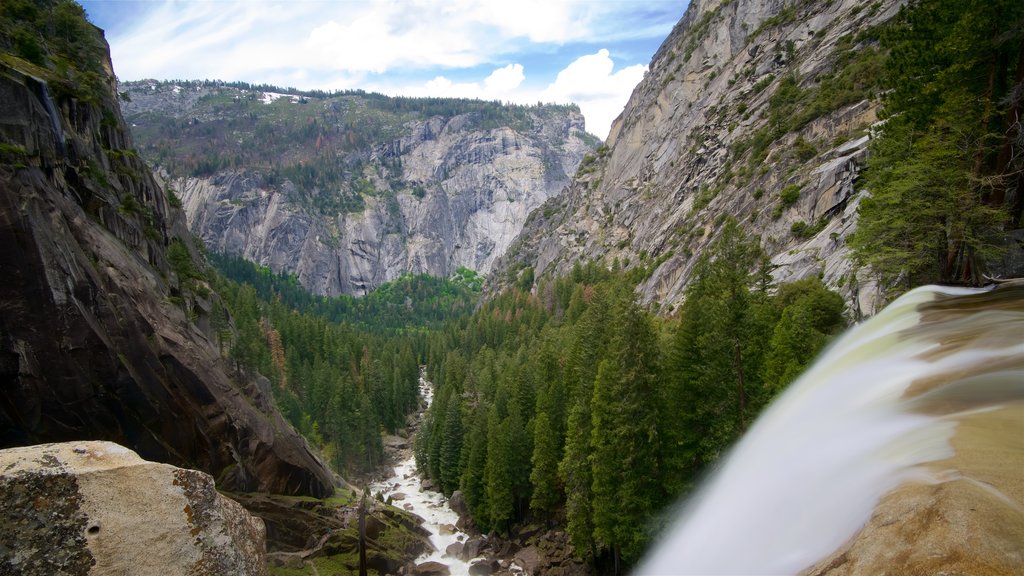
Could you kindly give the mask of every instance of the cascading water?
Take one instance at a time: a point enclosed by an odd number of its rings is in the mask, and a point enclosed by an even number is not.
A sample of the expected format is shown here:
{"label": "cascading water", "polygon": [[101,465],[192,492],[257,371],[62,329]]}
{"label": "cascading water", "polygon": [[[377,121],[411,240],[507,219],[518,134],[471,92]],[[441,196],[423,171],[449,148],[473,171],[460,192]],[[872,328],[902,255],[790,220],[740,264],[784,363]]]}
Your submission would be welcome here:
{"label": "cascading water", "polygon": [[[395,466],[393,475],[385,480],[370,485],[370,490],[375,493],[380,493],[384,498],[402,496],[393,503],[423,518],[423,526],[430,534],[430,539],[434,549],[417,558],[417,563],[438,562],[448,566],[448,573],[453,576],[469,574],[471,562],[483,558],[473,558],[467,559],[447,554],[448,547],[458,542],[463,543],[469,538],[468,534],[455,527],[459,520],[459,515],[450,508],[444,495],[439,492],[423,488],[416,467],[414,458],[411,454]],[[434,394],[431,386],[421,374],[420,381],[421,396],[429,407]]]}
{"label": "cascading water", "polygon": [[[842,546],[865,525],[882,496],[906,482],[942,483],[960,474],[945,464],[954,454],[952,441],[960,421],[970,415],[1024,402],[1024,281],[978,290],[926,286],[906,294],[869,321],[848,331],[762,415],[703,487],[684,505],[681,518],[638,569],[643,574],[792,574],[806,569]],[[1022,504],[1001,494],[1014,507]]]}

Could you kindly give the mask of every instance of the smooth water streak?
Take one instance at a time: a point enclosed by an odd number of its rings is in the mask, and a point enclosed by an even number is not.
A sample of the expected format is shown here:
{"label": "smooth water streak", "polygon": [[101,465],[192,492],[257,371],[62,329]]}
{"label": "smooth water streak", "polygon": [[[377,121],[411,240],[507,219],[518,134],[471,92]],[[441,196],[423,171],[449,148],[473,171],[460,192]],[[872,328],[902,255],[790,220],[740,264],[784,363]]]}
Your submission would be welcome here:
{"label": "smooth water streak", "polygon": [[953,457],[951,442],[958,415],[1024,399],[1024,304],[1024,289],[1018,285],[989,299],[989,290],[925,287],[906,294],[870,320],[848,331],[758,419],[713,475],[684,507],[680,518],[637,571],[643,574],[793,574],[809,567],[843,545],[867,522],[881,496],[906,481],[941,482],[950,476],[929,471],[925,464]]}

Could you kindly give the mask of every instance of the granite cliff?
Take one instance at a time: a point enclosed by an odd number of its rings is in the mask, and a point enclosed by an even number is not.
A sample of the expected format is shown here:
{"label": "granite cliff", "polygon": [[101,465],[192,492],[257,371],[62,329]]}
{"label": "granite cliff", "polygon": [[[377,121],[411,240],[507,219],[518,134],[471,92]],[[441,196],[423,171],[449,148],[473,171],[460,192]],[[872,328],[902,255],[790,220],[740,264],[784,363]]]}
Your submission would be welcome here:
{"label": "granite cliff", "polygon": [[[405,273],[426,273],[444,278],[462,266],[485,274],[518,233],[530,212],[561,190],[596,140],[585,132],[583,117],[575,106],[513,106],[464,100],[391,98],[369,93],[282,93],[243,84],[140,82],[121,85],[128,97],[121,105],[147,159],[160,169],[180,198],[191,229],[211,250],[238,255],[277,271],[295,274],[308,290],[325,295],[362,295]],[[202,148],[207,141],[217,142],[216,150]]]}
{"label": "granite cliff", "polygon": [[529,267],[539,276],[566,273],[576,261],[617,259],[628,268],[644,266],[648,274],[639,289],[645,302],[678,305],[697,258],[716,236],[726,214],[736,218],[773,259],[775,280],[790,281],[817,274],[847,297],[855,309],[872,312],[879,296],[867,276],[852,269],[844,239],[854,230],[859,199],[855,185],[879,105],[874,85],[882,68],[875,27],[895,16],[901,0],[859,1],[693,0],[685,15],[651,60],[650,69],[613,125],[606,144],[584,160],[570,187],[535,212],[496,268],[499,286]]}
{"label": "granite cliff", "polygon": [[[125,445],[147,459],[205,471],[224,489],[324,496],[333,492],[335,478],[273,406],[266,379],[237,370],[224,359],[214,337],[214,326],[229,327],[231,321],[203,278],[203,266],[182,217],[136,152],[117,105],[109,53],[101,31],[89,24],[77,4],[59,0],[9,6],[21,13],[0,12],[0,245],[0,397],[0,447],[60,441],[104,439]],[[39,35],[57,22],[75,32],[56,36]],[[18,39],[50,37],[48,45]]]}

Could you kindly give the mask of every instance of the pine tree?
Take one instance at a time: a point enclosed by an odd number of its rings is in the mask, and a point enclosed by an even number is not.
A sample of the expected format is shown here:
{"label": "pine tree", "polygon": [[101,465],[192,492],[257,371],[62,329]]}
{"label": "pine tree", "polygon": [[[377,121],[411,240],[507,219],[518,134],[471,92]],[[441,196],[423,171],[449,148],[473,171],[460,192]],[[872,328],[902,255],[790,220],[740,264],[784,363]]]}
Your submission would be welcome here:
{"label": "pine tree", "polygon": [[601,363],[594,387],[591,440],[592,453],[594,538],[610,548],[618,565],[619,557],[630,563],[638,560],[648,541],[647,523],[655,508],[663,502],[658,467],[659,448],[657,380],[659,372],[658,343],[653,327],[647,315],[632,301],[632,292],[620,291],[616,296],[613,316],[616,333],[611,342],[607,359]]}
{"label": "pine tree", "polygon": [[487,459],[485,472],[486,484],[486,497],[489,523],[492,529],[507,533],[514,516],[515,499],[513,489],[512,450],[508,418],[502,418],[496,404],[490,407],[488,419],[487,450]]}
{"label": "pine tree", "polygon": [[488,419],[489,411],[485,406],[477,405],[472,426],[465,441],[466,462],[460,484],[465,499],[475,523],[483,532],[487,532],[490,526],[490,513],[487,505],[486,482],[488,435]]}
{"label": "pine tree", "polygon": [[530,509],[542,516],[550,514],[561,501],[557,475],[559,456],[557,436],[547,412],[540,412],[534,419],[534,449],[531,461],[532,469],[530,476],[530,481],[533,489],[530,504]]}
{"label": "pine tree", "polygon": [[459,466],[460,462],[463,438],[461,404],[457,398],[453,398],[449,402],[444,424],[444,428],[441,446],[439,467],[441,490],[446,496],[450,496],[454,490],[458,489],[461,471]]}
{"label": "pine tree", "polygon": [[751,295],[750,288],[755,278],[751,273],[761,254],[756,244],[746,238],[734,220],[728,219],[717,238],[698,262],[688,289],[680,324],[674,336],[669,354],[666,384],[662,392],[661,428],[665,447],[662,453],[664,487],[667,494],[677,496],[685,490],[707,464],[714,461],[739,435],[757,413],[750,399],[759,395],[762,351],[765,346],[765,317],[757,313],[761,294]]}

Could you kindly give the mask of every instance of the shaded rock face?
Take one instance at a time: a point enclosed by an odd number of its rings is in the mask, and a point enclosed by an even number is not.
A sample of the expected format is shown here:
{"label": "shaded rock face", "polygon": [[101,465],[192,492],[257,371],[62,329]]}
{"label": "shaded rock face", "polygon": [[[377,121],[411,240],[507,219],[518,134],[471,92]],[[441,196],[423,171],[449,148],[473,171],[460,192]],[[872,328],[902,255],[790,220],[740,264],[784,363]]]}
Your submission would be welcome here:
{"label": "shaded rock face", "polygon": [[0,450],[0,522],[5,528],[0,535],[0,572],[27,576],[61,574],[130,574],[147,575],[179,574],[208,575],[236,574],[257,576],[266,574],[264,522],[249,515],[239,504],[217,493],[212,477],[201,472],[144,461],[128,449],[110,442],[74,442]]}
{"label": "shaded rock face", "polygon": [[179,242],[198,260],[180,212],[170,207],[164,192],[135,153],[116,106],[111,75],[94,103],[86,103],[66,94],[52,98],[46,84],[6,65],[0,67],[0,143],[25,149],[21,162],[0,162],[0,348],[0,447],[85,439],[107,439],[129,447],[147,459],[200,469],[215,476],[222,488],[324,496],[333,490],[333,476],[273,407],[266,381],[234,370],[222,358],[210,325],[215,315],[225,316],[215,294],[202,285],[188,287],[167,262],[167,248]]}
{"label": "shaded rock face", "polygon": [[[510,273],[529,265],[537,275],[567,273],[576,262],[602,258],[609,266],[616,257],[627,268],[646,266],[651,273],[639,288],[643,301],[678,305],[701,252],[715,239],[726,214],[736,219],[747,233],[757,238],[776,266],[775,280],[788,281],[819,274],[832,287],[841,289],[853,306],[872,312],[879,298],[867,276],[853,272],[844,240],[856,227],[856,182],[867,148],[867,131],[877,120],[878,102],[870,90],[786,133],[759,141],[767,132],[780,88],[794,78],[799,91],[814,91],[846,61],[871,52],[872,41],[859,40],[856,33],[893,18],[903,1],[885,0],[868,5],[858,0],[827,2],[784,2],[777,0],[693,0],[683,18],[652,59],[650,69],[611,128],[607,149],[601,149],[592,163],[584,163],[570,187],[532,214],[522,233],[495,267],[498,287],[516,280]],[[795,199],[785,202],[779,193],[791,185],[800,191]],[[762,160],[751,150],[764,143]]]}
{"label": "shaded rock face", "polygon": [[[406,273],[448,276],[461,266],[486,274],[522,228],[528,214],[561,190],[570,180],[584,154],[592,149],[593,137],[585,134],[583,117],[576,109],[543,107],[523,112],[528,117],[502,126],[483,123],[475,112],[431,116],[394,125],[395,120],[384,118],[389,138],[373,136],[364,149],[337,152],[337,165],[359,165],[358,175],[373,185],[374,194],[360,194],[364,208],[354,212],[326,213],[310,208],[307,197],[334,193],[301,189],[291,181],[269,184],[254,165],[222,170],[207,177],[167,178],[182,200],[190,229],[214,251],[237,255],[280,272],[294,273],[308,290],[322,295],[362,295]],[[223,119],[204,109],[195,89],[176,89],[145,82],[124,84],[132,100],[123,104],[127,117],[150,123],[155,115],[183,120],[198,116],[211,124]],[[313,97],[295,110],[323,110],[325,115],[356,106],[341,96],[334,99]],[[167,143],[140,142],[144,146],[161,147]]]}

